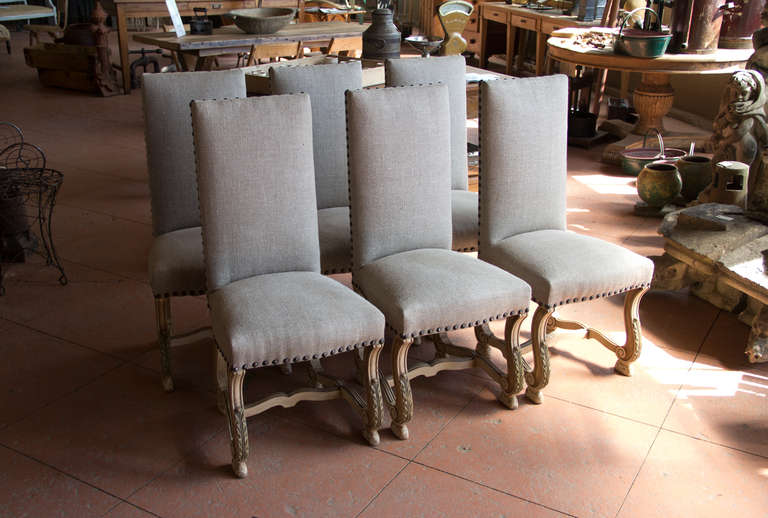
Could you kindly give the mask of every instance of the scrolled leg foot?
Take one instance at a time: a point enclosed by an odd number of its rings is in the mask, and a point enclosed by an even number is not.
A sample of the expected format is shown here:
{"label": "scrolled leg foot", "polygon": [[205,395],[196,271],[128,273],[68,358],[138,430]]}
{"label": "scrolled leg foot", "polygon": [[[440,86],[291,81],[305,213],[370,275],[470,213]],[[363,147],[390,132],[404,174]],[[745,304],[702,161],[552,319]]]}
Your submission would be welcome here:
{"label": "scrolled leg foot", "polygon": [[518,408],[518,400],[516,394],[511,394],[504,392],[500,392],[497,398],[504,406],[511,410],[514,410]]}
{"label": "scrolled leg foot", "polygon": [[162,385],[165,392],[173,392],[175,388],[173,380],[170,374],[163,374],[162,377]]}
{"label": "scrolled leg foot", "polygon": [[614,371],[619,374],[629,377],[631,377],[633,373],[632,364],[623,360],[619,359],[615,364]]}
{"label": "scrolled leg foot", "polygon": [[235,475],[239,478],[245,478],[248,476],[248,472],[247,465],[245,461],[233,461],[232,466]]}
{"label": "scrolled leg foot", "polygon": [[397,423],[393,421],[391,424],[391,430],[395,436],[399,439],[404,440],[409,440],[409,431],[406,424],[402,423]]}
{"label": "scrolled leg foot", "polygon": [[374,447],[380,445],[380,436],[378,430],[374,429],[367,428],[363,430],[363,436],[370,445]]}
{"label": "scrolled leg foot", "polygon": [[525,394],[530,402],[537,405],[542,403],[542,396],[541,391],[533,388],[529,386],[526,390]]}

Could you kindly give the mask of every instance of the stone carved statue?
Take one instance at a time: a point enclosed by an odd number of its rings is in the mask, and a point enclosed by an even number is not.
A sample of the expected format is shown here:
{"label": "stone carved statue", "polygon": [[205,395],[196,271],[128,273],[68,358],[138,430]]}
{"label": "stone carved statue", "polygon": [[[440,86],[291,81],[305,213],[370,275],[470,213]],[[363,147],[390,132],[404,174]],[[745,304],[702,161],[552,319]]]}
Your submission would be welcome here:
{"label": "stone carved statue", "polygon": [[[762,170],[764,162],[762,152],[768,148],[768,123],[766,119],[765,107],[768,96],[763,76],[757,70],[741,70],[732,74],[722,96],[718,114],[713,124],[713,133],[710,143],[713,150],[713,165],[725,161],[746,163],[750,168],[747,193],[758,178],[763,177]],[[727,201],[719,199],[717,187],[714,182],[698,196],[698,202],[702,203]]]}
{"label": "stone carved statue", "polygon": [[768,145],[768,126],[764,109],[766,101],[765,81],[761,74],[754,70],[741,70],[733,73],[722,96],[718,114],[713,125],[712,147],[714,152],[713,163],[728,160],[751,164],[758,158],[762,149]]}

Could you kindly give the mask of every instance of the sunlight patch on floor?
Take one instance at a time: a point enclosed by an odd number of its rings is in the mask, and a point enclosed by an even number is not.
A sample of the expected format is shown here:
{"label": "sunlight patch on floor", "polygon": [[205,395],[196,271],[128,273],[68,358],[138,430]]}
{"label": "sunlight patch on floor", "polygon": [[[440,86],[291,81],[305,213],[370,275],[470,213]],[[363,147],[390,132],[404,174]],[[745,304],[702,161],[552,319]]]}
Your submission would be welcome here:
{"label": "sunlight patch on floor", "polygon": [[740,371],[730,371],[717,367],[697,364],[691,371],[686,381],[686,386],[679,392],[679,398],[684,399],[698,397],[734,397],[737,393],[748,394],[763,399],[768,397],[768,377],[751,373],[747,373]]}
{"label": "sunlight patch on floor", "polygon": [[578,182],[588,187],[595,192],[601,194],[616,194],[620,195],[629,194],[636,194],[636,189],[634,185],[636,178],[632,177],[622,177],[602,175],[597,174],[595,175],[575,175],[570,177]]}

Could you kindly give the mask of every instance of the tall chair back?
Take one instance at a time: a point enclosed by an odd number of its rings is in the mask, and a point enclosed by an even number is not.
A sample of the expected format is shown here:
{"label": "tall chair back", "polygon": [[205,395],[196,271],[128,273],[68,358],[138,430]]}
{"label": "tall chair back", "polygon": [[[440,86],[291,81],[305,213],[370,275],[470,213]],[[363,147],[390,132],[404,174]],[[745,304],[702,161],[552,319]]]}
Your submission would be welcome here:
{"label": "tall chair back", "polygon": [[[374,89],[347,93],[347,110],[349,143],[351,216],[352,224],[353,270],[382,257],[401,252],[421,248],[450,249],[452,237],[451,226],[451,198],[448,96],[448,89],[444,84],[418,87]],[[366,174],[355,175],[354,170],[367,170]]]}
{"label": "tall chair back", "polygon": [[312,109],[313,151],[315,170],[315,178],[318,208],[340,207],[349,205],[348,191],[347,148],[344,94],[345,90],[357,90],[362,88],[362,70],[360,62],[346,62],[334,64],[276,67],[270,69],[271,90],[275,94],[287,94],[303,92],[310,96]]}
{"label": "tall chair back", "polygon": [[[241,279],[262,274],[296,271],[319,272],[320,268],[311,130],[311,114],[309,96],[301,94],[221,101],[195,101],[192,106],[195,128],[195,149],[199,172],[200,206],[203,225],[203,247],[205,255],[208,290],[212,291]],[[223,130],[218,121],[227,121],[226,131],[235,137],[225,145],[214,136]],[[254,169],[248,164],[259,164]]]}
{"label": "tall chair back", "polygon": [[[528,79],[523,82],[516,80],[498,80],[481,86],[482,90],[491,87],[504,94],[482,96],[482,112],[496,115],[492,118],[481,116],[480,125],[481,138],[480,215],[480,250],[510,236],[525,232],[547,229],[566,230],[567,126],[567,76],[559,75]],[[493,175],[483,175],[481,171],[493,171]]]}
{"label": "tall chair back", "polygon": [[460,56],[439,56],[435,57],[416,59],[394,59],[385,61],[385,80],[388,87],[404,86],[417,84],[440,83],[444,84],[448,87],[450,119],[449,124],[450,131],[451,181],[452,189],[461,190],[468,190],[468,184],[466,112],[466,82],[465,78],[466,64],[465,59]]}
{"label": "tall chair back", "polygon": [[229,98],[246,97],[244,73],[240,70],[178,73],[170,74],[145,74],[143,93],[146,141],[153,228],[155,236],[175,230],[199,226],[200,222],[195,174],[193,139],[189,103],[196,99]]}

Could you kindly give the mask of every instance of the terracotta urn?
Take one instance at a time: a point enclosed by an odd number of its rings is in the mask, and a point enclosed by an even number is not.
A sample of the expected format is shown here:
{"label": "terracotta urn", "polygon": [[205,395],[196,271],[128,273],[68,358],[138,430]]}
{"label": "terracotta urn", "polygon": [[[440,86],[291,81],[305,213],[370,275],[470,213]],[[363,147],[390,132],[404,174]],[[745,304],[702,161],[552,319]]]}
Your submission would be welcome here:
{"label": "terracotta urn", "polygon": [[680,174],[682,181],[682,187],[681,194],[686,201],[691,201],[697,198],[700,192],[706,188],[712,181],[712,163],[710,158],[700,155],[686,155],[678,160],[675,164]]}
{"label": "terracotta urn", "polygon": [[639,197],[650,207],[656,207],[660,208],[673,200],[680,194],[682,187],[682,180],[679,172],[676,166],[672,164],[664,162],[654,162],[645,166],[638,175],[637,182],[637,188]]}

